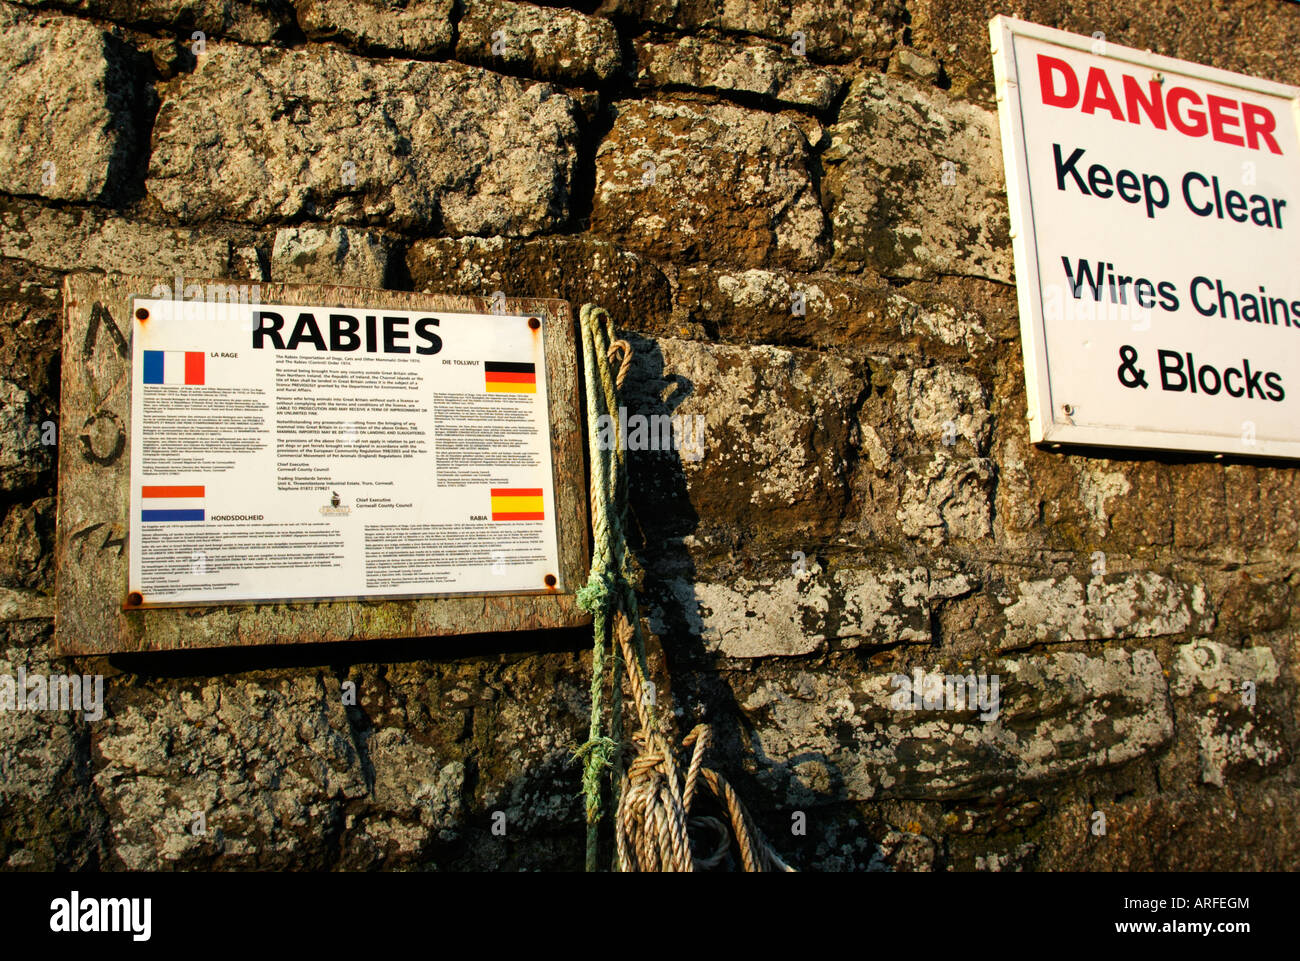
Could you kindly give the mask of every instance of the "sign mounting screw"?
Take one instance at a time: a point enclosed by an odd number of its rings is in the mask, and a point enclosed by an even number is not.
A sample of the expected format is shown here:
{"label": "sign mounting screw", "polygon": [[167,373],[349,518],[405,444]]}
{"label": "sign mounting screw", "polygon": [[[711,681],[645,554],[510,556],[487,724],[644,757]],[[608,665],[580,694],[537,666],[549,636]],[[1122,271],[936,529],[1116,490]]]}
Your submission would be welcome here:
{"label": "sign mounting screw", "polygon": [[133,591],[128,594],[127,599],[128,606],[139,606],[143,604],[143,597],[141,593]]}
{"label": "sign mounting screw", "polygon": [[141,307],[136,310],[135,315],[137,319],[143,321],[148,319],[149,315],[149,311],[145,308]]}
{"label": "sign mounting screw", "polygon": [[528,325],[532,330],[536,330],[540,328],[541,324],[539,319],[535,317],[531,317],[528,321]]}
{"label": "sign mounting screw", "polygon": [[544,578],[545,585],[549,588],[555,587],[557,583],[557,578],[552,574],[547,574]]}
{"label": "sign mounting screw", "polygon": [[1062,405],[1062,409],[1066,416],[1073,416],[1075,409],[1072,404],[1067,403]]}

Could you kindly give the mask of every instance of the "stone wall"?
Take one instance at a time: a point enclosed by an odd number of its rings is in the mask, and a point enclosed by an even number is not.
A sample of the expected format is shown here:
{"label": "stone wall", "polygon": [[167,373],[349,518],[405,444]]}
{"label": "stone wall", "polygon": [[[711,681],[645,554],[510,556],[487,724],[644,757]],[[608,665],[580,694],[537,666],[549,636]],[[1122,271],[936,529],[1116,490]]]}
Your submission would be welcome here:
{"label": "stone wall", "polygon": [[[635,543],[656,682],[680,735],[702,719],[715,725],[715,764],[731,778],[782,855],[804,870],[1300,868],[1296,600],[1300,585],[1300,471],[1285,463],[1137,453],[1105,456],[1038,449],[1028,442],[1013,267],[985,23],[998,12],[1281,81],[1299,83],[1300,6],[1278,0],[820,0],[590,0],[576,8],[467,0],[34,0],[0,7],[0,655],[0,672],[105,673],[105,717],[0,711],[0,865],[19,868],[578,868],[583,854],[576,744],[585,739],[590,638],[586,631],[65,661],[51,649],[55,464],[43,425],[58,415],[60,336],[60,276],[73,270],[322,282],[440,292],[556,296],[605,304],[636,348],[628,409],[700,418],[700,453],[633,452]],[[1000,676],[999,717],[891,710],[892,676],[916,671]],[[114,531],[86,549],[121,550]]]}

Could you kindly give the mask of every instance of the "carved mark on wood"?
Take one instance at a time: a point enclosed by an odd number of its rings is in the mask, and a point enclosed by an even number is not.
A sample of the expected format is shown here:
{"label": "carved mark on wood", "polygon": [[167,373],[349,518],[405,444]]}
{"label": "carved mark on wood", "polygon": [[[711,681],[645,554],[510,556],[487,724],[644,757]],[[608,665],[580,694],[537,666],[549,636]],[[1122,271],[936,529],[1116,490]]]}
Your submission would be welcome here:
{"label": "carved mark on wood", "polygon": [[119,536],[112,536],[118,532],[118,528],[114,524],[106,535],[104,540],[99,549],[101,553],[112,547],[117,549],[117,557],[121,557],[126,545],[126,537],[124,532]]}
{"label": "carved mark on wood", "polygon": [[111,411],[101,408],[89,416],[83,425],[83,430],[78,436],[83,448],[83,456],[88,462],[103,466],[112,465],[120,458],[125,448],[126,435],[121,419]]}
{"label": "carved mark on wood", "polygon": [[104,540],[97,549],[101,553],[111,548],[116,548],[118,557],[121,557],[126,545],[126,537],[124,531],[118,537],[119,529],[117,525],[104,522],[96,522],[72,533],[69,537],[70,544],[76,544],[83,552],[86,545],[91,543],[90,535],[101,528],[107,527]]}
{"label": "carved mark on wood", "polygon": [[100,528],[106,526],[101,522],[92,524],[72,533],[69,537],[69,544],[75,544],[80,541],[80,547],[84,548],[85,544],[91,533]]}
{"label": "carved mark on wood", "polygon": [[88,365],[93,358],[101,325],[106,328],[120,358],[125,359],[129,356],[129,347],[126,339],[116,324],[107,308],[101,302],[95,302],[92,306],[82,351],[83,362]]}

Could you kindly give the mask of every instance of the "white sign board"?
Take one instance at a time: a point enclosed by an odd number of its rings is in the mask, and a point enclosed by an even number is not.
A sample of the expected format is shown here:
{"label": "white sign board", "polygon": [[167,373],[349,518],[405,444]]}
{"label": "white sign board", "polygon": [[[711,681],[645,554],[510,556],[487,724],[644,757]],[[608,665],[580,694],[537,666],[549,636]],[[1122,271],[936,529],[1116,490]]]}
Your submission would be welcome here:
{"label": "white sign board", "polygon": [[1085,37],[997,16],[990,25],[1015,257],[1032,441],[1300,457],[1300,89],[1118,46],[1101,37]]}
{"label": "white sign board", "polygon": [[129,587],[142,605],[227,603],[241,601],[544,592],[561,589],[542,324],[527,317],[400,310],[179,301],[136,297],[133,301]]}

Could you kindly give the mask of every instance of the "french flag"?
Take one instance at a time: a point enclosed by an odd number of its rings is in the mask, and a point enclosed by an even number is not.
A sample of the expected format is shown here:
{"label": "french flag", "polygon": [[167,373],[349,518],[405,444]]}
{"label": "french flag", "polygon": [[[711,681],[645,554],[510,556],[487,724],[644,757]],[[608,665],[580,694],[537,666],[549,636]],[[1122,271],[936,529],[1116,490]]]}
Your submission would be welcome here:
{"label": "french flag", "polygon": [[165,485],[151,486],[142,486],[142,507],[141,518],[142,522],[168,522],[205,521],[205,512],[203,508],[204,486]]}
{"label": "french flag", "polygon": [[205,381],[204,353],[200,351],[175,351],[143,350],[143,384],[192,385],[203,385]]}

